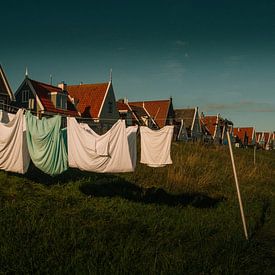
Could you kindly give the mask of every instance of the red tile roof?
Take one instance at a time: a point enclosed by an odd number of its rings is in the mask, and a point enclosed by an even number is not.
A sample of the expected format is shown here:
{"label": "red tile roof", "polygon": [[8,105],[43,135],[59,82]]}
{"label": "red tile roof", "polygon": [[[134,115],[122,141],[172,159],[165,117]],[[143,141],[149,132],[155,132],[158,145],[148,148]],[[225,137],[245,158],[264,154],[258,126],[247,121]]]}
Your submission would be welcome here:
{"label": "red tile roof", "polygon": [[70,116],[79,116],[79,115],[75,107],[72,103],[68,97],[67,98],[67,110],[56,108],[51,100],[50,93],[54,92],[59,93],[63,93],[62,89],[58,87],[54,86],[44,83],[29,79],[44,108],[45,112],[53,113],[62,114]]}
{"label": "red tile roof", "polygon": [[272,134],[268,132],[264,132],[263,135],[264,141],[265,143],[269,142],[269,139],[271,135]]}
{"label": "red tile roof", "polygon": [[158,125],[161,128],[165,126],[168,116],[169,109],[171,102],[171,100],[159,100],[157,101],[149,101],[133,102],[129,102],[129,105],[132,106],[140,107],[144,107],[144,108],[154,120]]}
{"label": "red tile roof", "polygon": [[252,127],[242,127],[240,128],[234,128],[234,136],[236,136],[244,143],[245,134],[248,138],[248,144],[251,144],[253,138],[254,128]]}
{"label": "red tile roof", "polygon": [[98,84],[90,84],[72,85],[68,85],[67,88],[69,95],[77,101],[78,101],[77,105],[77,109],[81,112],[82,116],[87,117],[98,118],[100,115],[101,106],[102,106],[109,84],[110,83],[100,83]]}
{"label": "red tile roof", "polygon": [[201,121],[207,129],[211,135],[212,136],[214,136],[215,132],[215,129],[218,121],[217,120],[217,116],[202,116],[201,119]]}
{"label": "red tile roof", "polygon": [[117,101],[116,104],[118,111],[130,111],[129,107],[128,106],[128,105],[123,102],[119,101]]}

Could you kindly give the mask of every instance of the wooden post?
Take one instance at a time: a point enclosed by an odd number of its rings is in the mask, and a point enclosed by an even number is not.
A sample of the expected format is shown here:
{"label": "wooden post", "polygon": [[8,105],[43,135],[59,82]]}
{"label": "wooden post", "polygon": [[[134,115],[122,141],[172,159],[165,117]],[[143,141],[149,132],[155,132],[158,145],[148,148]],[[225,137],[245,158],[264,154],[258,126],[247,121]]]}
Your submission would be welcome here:
{"label": "wooden post", "polygon": [[248,237],[246,223],[244,215],[243,207],[242,202],[241,196],[239,188],[238,180],[236,171],[234,159],[232,147],[230,136],[228,130],[226,126],[226,130],[228,142],[230,153],[232,165],[235,181],[237,192],[239,203],[239,204],[241,215],[243,226],[245,237],[248,241]]}

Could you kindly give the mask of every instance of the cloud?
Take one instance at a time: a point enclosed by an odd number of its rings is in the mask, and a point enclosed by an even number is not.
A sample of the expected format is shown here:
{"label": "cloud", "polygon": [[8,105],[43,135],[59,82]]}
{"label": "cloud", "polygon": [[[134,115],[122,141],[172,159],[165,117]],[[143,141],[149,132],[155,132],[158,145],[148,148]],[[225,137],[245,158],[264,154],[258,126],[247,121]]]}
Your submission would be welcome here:
{"label": "cloud", "polygon": [[169,75],[170,80],[172,78],[181,80],[182,79],[184,74],[186,73],[186,69],[183,63],[177,60],[170,59],[172,60],[167,60],[167,61],[164,65],[162,69],[162,72],[167,75]]}
{"label": "cloud", "polygon": [[189,43],[186,41],[180,40],[176,40],[178,41],[175,41],[175,44],[178,46],[183,47],[187,45]]}
{"label": "cloud", "polygon": [[185,74],[187,70],[183,62],[180,60],[172,58],[169,58],[162,60],[157,68],[157,70],[152,71],[151,74],[158,78],[162,78],[167,80],[167,81],[171,80],[175,81],[182,81]]}
{"label": "cloud", "polygon": [[213,103],[207,104],[201,107],[203,109],[206,111],[227,111],[246,112],[267,113],[271,113],[275,112],[275,104],[273,104],[265,102],[245,101],[239,101],[241,102],[231,103]]}
{"label": "cloud", "polygon": [[241,64],[244,60],[246,56],[247,55],[230,55],[232,56],[228,56],[224,58],[224,64],[227,65],[231,66],[233,65],[237,65]]}
{"label": "cloud", "polygon": [[124,47],[119,47],[118,46],[117,51],[125,51],[127,49]]}

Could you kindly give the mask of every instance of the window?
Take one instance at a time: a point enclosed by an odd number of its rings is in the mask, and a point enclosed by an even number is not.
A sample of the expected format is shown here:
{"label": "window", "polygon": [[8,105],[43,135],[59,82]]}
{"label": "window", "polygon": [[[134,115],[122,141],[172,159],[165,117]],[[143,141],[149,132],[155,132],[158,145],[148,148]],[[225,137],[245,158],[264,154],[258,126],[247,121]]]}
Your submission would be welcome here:
{"label": "window", "polygon": [[22,93],[22,102],[28,102],[29,98],[29,90],[23,90]]}
{"label": "window", "polygon": [[113,105],[111,101],[109,101],[108,104],[108,113],[112,113],[113,111]]}
{"label": "window", "polygon": [[56,95],[56,106],[57,108],[61,108],[61,96],[60,95]]}
{"label": "window", "polygon": [[67,96],[62,94],[57,94],[56,99],[56,107],[59,108],[63,109],[67,109]]}

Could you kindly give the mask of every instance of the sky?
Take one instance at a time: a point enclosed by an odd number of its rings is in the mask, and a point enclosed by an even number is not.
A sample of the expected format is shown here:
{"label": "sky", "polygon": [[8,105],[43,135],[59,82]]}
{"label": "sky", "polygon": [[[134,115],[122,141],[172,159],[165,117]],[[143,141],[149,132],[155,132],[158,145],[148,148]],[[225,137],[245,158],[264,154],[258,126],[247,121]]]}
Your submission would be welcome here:
{"label": "sky", "polygon": [[236,127],[255,126],[257,131],[275,131],[275,0],[248,1],[224,0],[141,0],[137,1],[125,0],[56,1],[34,0],[18,1],[11,0],[1,3],[1,18],[0,60],[14,93],[24,79],[26,66],[30,77],[38,81],[49,83],[51,74],[54,86],[63,81],[69,84],[109,82],[111,68],[114,91],[117,99],[126,97],[131,101],[156,100],[172,98],[174,108],[199,107],[200,112],[210,116],[220,113],[222,117],[232,120]]}

